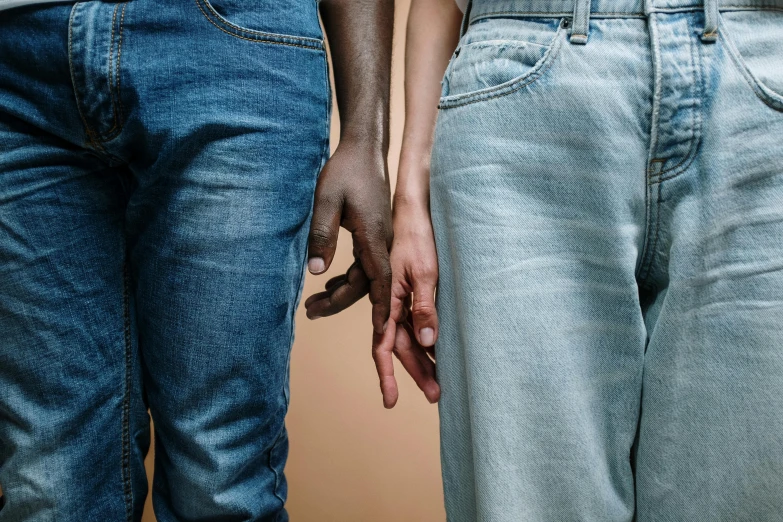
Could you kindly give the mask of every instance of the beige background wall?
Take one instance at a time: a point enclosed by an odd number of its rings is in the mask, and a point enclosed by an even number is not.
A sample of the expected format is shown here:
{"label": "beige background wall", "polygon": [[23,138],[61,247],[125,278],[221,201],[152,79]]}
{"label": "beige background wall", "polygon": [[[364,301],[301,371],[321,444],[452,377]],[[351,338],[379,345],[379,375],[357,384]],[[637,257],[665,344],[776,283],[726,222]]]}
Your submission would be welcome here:
{"label": "beige background wall", "polygon": [[[296,340],[293,348],[291,378],[291,405],[287,421],[290,439],[290,455],[286,471],[289,483],[288,509],[293,522],[436,522],[445,520],[439,462],[437,408],[427,402],[401,367],[395,368],[401,385],[399,404],[391,411],[384,410],[370,353],[371,341],[370,306],[365,299],[339,316],[308,321],[301,306],[297,317]],[[404,28],[410,0],[397,0],[392,95],[391,142],[389,164],[394,186],[403,122],[403,85]],[[308,274],[304,291],[305,297],[321,289],[328,278],[345,270],[351,262],[351,248],[348,234],[342,230],[338,253],[329,274],[315,277]],[[335,110],[332,132],[332,151],[338,142],[338,118]],[[154,521],[149,497],[144,522]],[[150,471],[151,454],[147,461]]]}

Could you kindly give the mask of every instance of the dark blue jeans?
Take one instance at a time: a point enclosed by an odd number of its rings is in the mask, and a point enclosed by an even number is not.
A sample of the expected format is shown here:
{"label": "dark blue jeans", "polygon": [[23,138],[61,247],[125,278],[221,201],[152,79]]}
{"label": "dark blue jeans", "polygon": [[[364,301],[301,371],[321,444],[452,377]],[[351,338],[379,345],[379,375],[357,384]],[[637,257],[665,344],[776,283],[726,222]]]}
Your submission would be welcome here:
{"label": "dark blue jeans", "polygon": [[0,521],[35,520],[111,521],[139,520],[147,491],[143,462],[149,443],[147,408],[155,419],[156,455],[153,499],[158,520],[286,520],[284,466],[288,447],[284,419],[289,402],[288,371],[294,316],[301,293],[314,186],[327,154],[330,99],[326,58],[316,5],[312,0],[223,1],[189,0],[177,1],[133,0],[126,2],[94,1],[33,6],[0,12],[0,484],[5,496]]}

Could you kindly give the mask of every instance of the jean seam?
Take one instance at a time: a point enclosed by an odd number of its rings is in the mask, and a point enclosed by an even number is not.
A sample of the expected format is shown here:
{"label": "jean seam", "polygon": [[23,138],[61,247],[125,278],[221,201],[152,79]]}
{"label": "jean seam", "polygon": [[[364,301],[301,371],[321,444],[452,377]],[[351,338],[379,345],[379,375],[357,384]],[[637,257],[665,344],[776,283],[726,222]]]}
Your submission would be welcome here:
{"label": "jean seam", "polygon": [[658,144],[658,123],[660,119],[660,112],[662,85],[662,79],[660,71],[660,51],[655,23],[655,17],[649,17],[648,23],[651,46],[651,53],[653,77],[653,85],[650,133],[650,146],[646,168],[644,172],[645,182],[645,218],[644,239],[641,250],[639,264],[636,271],[636,276],[640,286],[643,286],[649,272],[649,265],[648,261],[652,247],[652,238],[655,234],[652,211],[652,180],[653,165],[659,164],[666,160],[653,158]]}
{"label": "jean seam", "polygon": [[[694,160],[701,141],[701,137],[702,117],[701,112],[702,108],[701,104],[704,97],[703,77],[702,73],[701,46],[696,54],[694,51],[694,46],[692,43],[690,47],[691,58],[694,68],[697,73],[697,82],[699,93],[699,106],[693,109],[690,128],[691,132],[690,142],[691,142],[688,152],[677,164],[669,168],[660,170],[649,178],[649,183],[658,183],[675,178],[687,170]],[[692,34],[695,30],[695,28],[689,19],[686,22]],[[671,172],[673,174],[664,175]],[[699,46],[704,44],[698,43]]]}
{"label": "jean seam", "polygon": [[726,24],[721,20],[720,24],[723,29],[723,41],[731,60],[753,92],[764,104],[773,109],[779,111],[783,111],[783,95],[776,92],[765,85],[752,73],[745,63],[739,51],[734,44],[731,32],[726,29]]}
{"label": "jean seam", "polygon": [[120,67],[125,9],[128,2],[122,2],[122,7],[119,25],[119,29],[117,32],[117,59],[112,61],[114,42],[114,37],[116,26],[116,12],[120,5],[119,3],[115,5],[115,11],[112,18],[112,33],[110,45],[110,60],[108,66],[108,87],[111,101],[114,120],[113,126],[103,134],[97,135],[97,139],[103,142],[107,142],[117,137],[122,130],[123,125],[122,118],[122,107],[120,91]]}
{"label": "jean seam", "polygon": [[[481,13],[471,19],[471,23],[486,18],[505,16],[543,16],[555,18],[566,17],[573,17],[573,11],[568,12],[564,11],[560,12],[556,11],[495,11],[493,12]],[[639,17],[643,17],[646,15],[642,12],[637,13],[633,12],[599,12],[597,13],[591,13],[591,17],[603,15],[608,16]]]}
{"label": "jean seam", "polygon": [[[569,17],[573,15],[573,12],[563,11],[547,11],[508,10],[504,11],[494,11],[478,14],[470,20],[470,23],[487,18],[507,16],[526,16],[530,17],[541,16],[551,17],[555,18],[560,17]],[[649,15],[643,12],[635,12],[599,11],[597,12],[591,12],[591,18],[595,17],[599,18],[603,17],[624,18],[645,18]],[[764,4],[760,5],[720,5],[720,10],[747,10],[751,11],[762,10],[768,10],[783,11],[783,7],[777,5]],[[699,10],[703,9],[703,5],[699,4],[697,5],[680,7],[676,8],[656,8],[654,12],[665,12],[688,11]]]}
{"label": "jean seam", "polygon": [[448,95],[442,98],[438,105],[438,109],[445,110],[475,103],[487,101],[512,94],[532,84],[543,76],[546,71],[553,65],[562,46],[563,27],[561,23],[558,27],[555,37],[555,41],[542,58],[540,62],[523,76],[482,92],[474,92],[457,95],[453,98]]}
{"label": "jean seam", "polygon": [[101,144],[102,137],[92,129],[87,120],[82,109],[82,103],[79,94],[79,86],[77,83],[75,75],[75,67],[73,57],[73,27],[74,19],[81,3],[77,1],[72,8],[70,13],[68,25],[68,45],[67,49],[69,70],[70,74],[76,108],[82,122],[87,139],[85,147],[94,151],[111,165],[114,162],[121,163],[118,159],[108,152],[105,147]]}
{"label": "jean seam", "polygon": [[[655,285],[648,280],[652,271],[652,267],[655,257],[660,235],[660,207],[662,188],[662,183],[648,183],[647,187],[648,201],[648,208],[651,213],[654,205],[655,220],[652,230],[648,230],[648,238],[650,233],[654,234],[652,240],[645,252],[643,262],[643,267],[638,277],[640,286],[645,289],[650,289]],[[652,191],[657,190],[654,204],[652,200]],[[663,160],[652,160],[656,163]],[[648,169],[648,176],[652,169]]]}
{"label": "jean seam", "polygon": [[114,43],[116,28],[116,18],[118,9],[120,4],[115,4],[112,17],[108,64],[108,69],[109,77],[108,77],[110,100],[111,100],[114,122],[113,127],[106,133],[110,135],[112,131],[117,128],[117,109],[115,101],[115,93],[113,88],[114,78],[113,72],[114,70]]}
{"label": "jean seam", "polygon": [[122,442],[121,463],[123,483],[123,491],[127,522],[133,522],[133,492],[131,476],[130,455],[131,451],[130,444],[130,404],[132,380],[132,347],[130,311],[130,277],[128,264],[127,247],[124,248],[126,258],[123,264],[123,308],[124,330],[124,385],[122,405]]}
{"label": "jean seam", "polygon": [[73,25],[77,10],[80,4],[76,3],[73,7],[69,16],[68,33],[68,58],[71,80],[74,91],[74,95],[76,103],[77,110],[84,126],[88,139],[88,144],[103,151],[103,147],[96,141],[94,132],[87,121],[82,110],[82,106],[74,74],[73,51]]}
{"label": "jean seam", "polygon": [[[240,27],[225,20],[204,0],[194,0],[197,6],[203,15],[210,23],[223,32],[233,37],[248,41],[262,43],[267,43],[277,45],[283,45],[308,49],[323,50],[324,45],[322,40],[301,36],[280,34],[257,31]],[[212,16],[204,10],[202,4],[206,5]]]}
{"label": "jean seam", "polygon": [[[290,333],[290,344],[286,361],[286,379],[283,390],[286,408],[286,413],[290,403],[290,395],[287,391],[290,379],[290,362],[295,333],[295,315],[301,298],[306,270],[307,246],[301,263],[302,267],[297,284],[297,298],[291,312],[290,321],[291,328]],[[323,58],[325,73],[326,101],[324,105],[325,113],[324,138],[321,150],[320,159],[317,169],[316,178],[318,177],[328,157],[329,151],[329,140],[331,104],[331,93],[329,75],[329,66],[325,53]],[[278,492],[281,480],[280,474],[272,463],[272,455],[282,439],[286,430],[284,423],[270,450],[268,464],[275,476],[274,494],[281,502],[283,508],[285,505],[285,500]]]}
{"label": "jean seam", "polygon": [[120,18],[120,23],[118,39],[118,49],[115,75],[117,107],[118,113],[118,123],[121,130],[123,123],[123,115],[124,111],[121,94],[121,68],[120,70],[122,51],[123,37],[124,19],[127,5],[127,1],[122,4],[122,10]]}

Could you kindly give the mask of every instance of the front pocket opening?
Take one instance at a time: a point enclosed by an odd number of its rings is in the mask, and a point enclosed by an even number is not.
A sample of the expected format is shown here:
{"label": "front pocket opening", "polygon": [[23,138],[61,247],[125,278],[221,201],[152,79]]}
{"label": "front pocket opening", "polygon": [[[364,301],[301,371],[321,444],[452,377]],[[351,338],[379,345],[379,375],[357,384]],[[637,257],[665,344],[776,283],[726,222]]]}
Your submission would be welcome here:
{"label": "front pocket opening", "polygon": [[247,28],[236,24],[226,18],[213,7],[209,0],[194,0],[198,8],[202,14],[213,26],[227,34],[243,40],[300,47],[318,50],[324,50],[324,45],[323,40],[309,37],[283,34],[268,32]]}
{"label": "front pocket opening", "polygon": [[[530,77],[530,84],[546,69],[545,65],[553,58],[560,45],[561,36],[565,30],[563,19],[530,20],[508,19],[491,19],[494,24],[488,22],[476,32],[469,31],[455,52],[445,74],[439,107],[455,106],[462,101],[477,101],[485,96],[501,95],[501,91],[512,90]],[[507,39],[503,32],[517,29]]]}

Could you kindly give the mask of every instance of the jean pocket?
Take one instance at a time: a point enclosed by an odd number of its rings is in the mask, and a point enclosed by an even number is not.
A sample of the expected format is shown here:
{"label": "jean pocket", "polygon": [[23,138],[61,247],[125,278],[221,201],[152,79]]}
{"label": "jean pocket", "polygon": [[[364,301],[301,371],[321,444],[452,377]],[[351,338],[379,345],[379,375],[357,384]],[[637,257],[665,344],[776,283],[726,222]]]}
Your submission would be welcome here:
{"label": "jean pocket", "polygon": [[756,10],[752,11],[730,11],[721,14],[720,29],[728,52],[749,85],[760,99],[769,106],[779,111],[783,111],[783,12],[768,10]]}
{"label": "jean pocket", "polygon": [[565,31],[564,19],[545,18],[540,19],[490,18],[473,24],[462,38],[451,59],[443,79],[439,108],[445,109],[507,95],[529,85],[540,78],[552,63],[561,45]]}
{"label": "jean pocket", "polygon": [[212,26],[230,35],[243,40],[300,47],[319,50],[324,50],[324,42],[320,39],[265,31],[260,29],[263,25],[264,14],[263,9],[257,6],[253,2],[249,3],[245,0],[194,0],[202,14]]}

